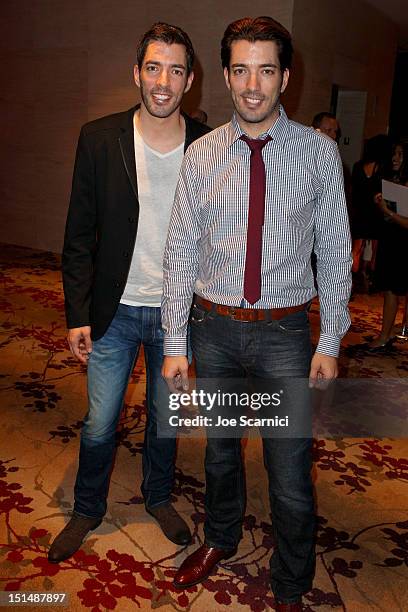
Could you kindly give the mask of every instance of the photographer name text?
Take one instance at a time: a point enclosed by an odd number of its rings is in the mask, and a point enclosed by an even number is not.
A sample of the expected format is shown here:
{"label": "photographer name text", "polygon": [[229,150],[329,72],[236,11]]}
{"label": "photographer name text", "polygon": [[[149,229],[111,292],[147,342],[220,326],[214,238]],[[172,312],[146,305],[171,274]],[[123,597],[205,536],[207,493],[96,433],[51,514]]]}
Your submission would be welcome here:
{"label": "photographer name text", "polygon": [[211,417],[199,415],[192,417],[181,417],[177,415],[173,415],[169,417],[169,425],[175,427],[245,427],[289,427],[288,416],[282,417],[259,418],[242,415],[238,418],[228,418],[219,416],[215,419]]}

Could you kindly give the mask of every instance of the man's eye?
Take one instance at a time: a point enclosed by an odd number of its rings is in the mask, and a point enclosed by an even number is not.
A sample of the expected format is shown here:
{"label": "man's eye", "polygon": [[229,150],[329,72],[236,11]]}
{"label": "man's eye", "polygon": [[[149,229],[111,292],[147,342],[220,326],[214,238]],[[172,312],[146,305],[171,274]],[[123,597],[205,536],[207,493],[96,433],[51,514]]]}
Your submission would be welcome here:
{"label": "man's eye", "polygon": [[234,75],[240,75],[244,74],[244,69],[242,68],[237,68],[235,69],[234,70]]}
{"label": "man's eye", "polygon": [[263,71],[264,74],[269,75],[274,75],[275,73],[275,71],[274,70],[269,68],[265,68]]}
{"label": "man's eye", "polygon": [[157,67],[155,66],[147,66],[146,69],[148,71],[156,71],[157,69]]}
{"label": "man's eye", "polygon": [[175,69],[174,68],[173,73],[178,76],[183,76],[183,71],[179,69]]}

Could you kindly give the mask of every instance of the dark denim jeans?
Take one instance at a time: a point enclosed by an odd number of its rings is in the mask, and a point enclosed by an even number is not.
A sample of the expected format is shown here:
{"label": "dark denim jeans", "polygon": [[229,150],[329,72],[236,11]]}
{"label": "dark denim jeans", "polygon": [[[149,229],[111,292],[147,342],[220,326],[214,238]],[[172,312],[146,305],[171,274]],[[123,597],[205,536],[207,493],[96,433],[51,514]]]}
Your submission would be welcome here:
{"label": "dark denim jeans", "polygon": [[93,349],[88,364],[88,395],[89,407],[81,434],[79,465],[74,491],[75,497],[74,511],[85,516],[102,517],[106,511],[109,480],[115,449],[115,434],[128,384],[141,344],[144,346],[147,382],[146,389],[147,419],[142,459],[143,473],[142,491],[146,506],[151,507],[167,502],[170,498],[174,480],[174,465],[176,446],[176,435],[159,438],[157,434],[157,420],[160,392],[166,392],[165,383],[161,376],[161,368],[163,357],[163,332],[161,326],[160,308],[146,307],[136,307],[120,304],[114,318],[104,336],[93,343]]}
{"label": "dark denim jeans", "polygon": [[[198,379],[235,379],[244,377],[266,379],[307,378],[309,374],[311,352],[308,316],[306,311],[292,314],[278,321],[246,323],[205,311],[195,304],[191,319],[191,337]],[[269,477],[269,492],[275,547],[270,563],[272,589],[276,597],[284,603],[292,603],[311,588],[315,569],[315,521],[313,491],[311,476],[311,438],[277,438],[263,437],[264,463]],[[245,486],[241,452],[241,440],[237,438],[216,438],[208,436],[205,461],[206,481],[206,502],[205,541],[210,546],[226,549],[236,548],[242,536],[242,524],[245,508]]]}

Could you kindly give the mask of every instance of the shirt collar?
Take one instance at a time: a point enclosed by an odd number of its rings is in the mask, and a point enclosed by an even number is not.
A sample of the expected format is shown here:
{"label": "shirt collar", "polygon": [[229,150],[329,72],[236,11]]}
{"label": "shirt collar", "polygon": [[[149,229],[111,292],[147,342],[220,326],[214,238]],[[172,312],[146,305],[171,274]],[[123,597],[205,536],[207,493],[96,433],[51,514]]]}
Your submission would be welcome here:
{"label": "shirt collar", "polygon": [[[282,105],[279,105],[279,117],[270,128],[270,129],[259,136],[260,139],[264,139],[269,134],[274,141],[274,142],[283,144],[286,138],[289,125],[289,121]],[[235,113],[234,114],[228,126],[227,139],[227,146],[231,146],[245,133],[240,126]]]}

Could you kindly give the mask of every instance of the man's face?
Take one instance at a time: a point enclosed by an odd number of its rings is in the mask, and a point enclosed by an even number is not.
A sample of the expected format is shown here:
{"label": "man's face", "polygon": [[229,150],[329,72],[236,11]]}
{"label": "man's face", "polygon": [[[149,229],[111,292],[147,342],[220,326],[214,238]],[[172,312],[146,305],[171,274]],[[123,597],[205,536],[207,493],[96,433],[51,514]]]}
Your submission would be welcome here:
{"label": "man's face", "polygon": [[226,84],[230,90],[234,106],[242,128],[251,136],[258,136],[269,128],[279,115],[279,103],[280,95],[286,88],[289,76],[289,70],[281,72],[276,42],[270,41],[261,41],[251,42],[244,40],[232,42],[231,49],[231,56],[229,69],[225,68],[224,73]]}
{"label": "man's face", "polygon": [[193,79],[193,72],[187,77],[187,59],[185,45],[177,44],[169,44],[159,41],[154,41],[148,44],[141,69],[136,65],[134,69],[135,84],[140,88],[142,103],[153,117],[166,118],[179,108],[184,93],[190,89]]}
{"label": "man's face", "polygon": [[336,119],[328,117],[324,117],[322,120],[319,128],[321,132],[325,134],[334,140],[337,141],[339,130],[339,125]]}

